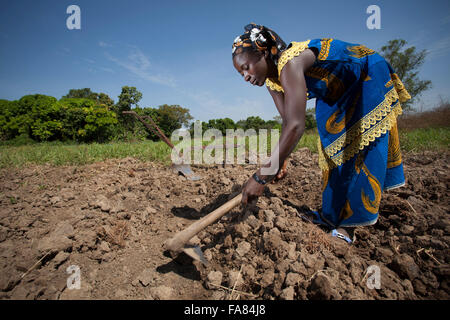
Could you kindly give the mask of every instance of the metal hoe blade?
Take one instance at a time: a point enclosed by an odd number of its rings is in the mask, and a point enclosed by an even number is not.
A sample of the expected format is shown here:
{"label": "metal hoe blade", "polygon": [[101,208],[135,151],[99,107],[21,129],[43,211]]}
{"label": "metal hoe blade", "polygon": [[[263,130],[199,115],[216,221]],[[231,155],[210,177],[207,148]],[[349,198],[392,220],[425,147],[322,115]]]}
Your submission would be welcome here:
{"label": "metal hoe blade", "polygon": [[198,245],[193,246],[191,245],[186,245],[183,249],[182,251],[195,260],[202,262],[205,266],[209,263],[207,261],[204,257],[203,253]]}
{"label": "metal hoe blade", "polygon": [[[171,148],[177,150],[173,144],[164,134],[152,119],[151,117],[147,116],[139,116],[136,112],[132,111],[123,111],[123,114],[129,114],[135,117],[145,125],[145,127],[155,134]],[[173,165],[173,171],[176,173],[180,173],[184,175],[187,179],[192,181],[196,181],[201,179],[201,177],[194,174],[190,166],[185,164],[183,165]],[[148,120],[149,122],[144,121],[144,118]]]}
{"label": "metal hoe blade", "polygon": [[181,165],[173,165],[173,171],[175,172],[179,172],[189,180],[194,181],[200,180],[202,178],[199,176],[194,174],[194,173],[189,165],[183,164],[179,164]]}

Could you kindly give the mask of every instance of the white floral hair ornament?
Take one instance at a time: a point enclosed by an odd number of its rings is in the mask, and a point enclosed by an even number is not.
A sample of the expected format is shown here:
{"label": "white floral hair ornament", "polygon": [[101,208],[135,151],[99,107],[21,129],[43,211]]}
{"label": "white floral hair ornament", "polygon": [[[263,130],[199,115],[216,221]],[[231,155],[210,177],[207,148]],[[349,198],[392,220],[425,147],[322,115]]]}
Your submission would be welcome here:
{"label": "white floral hair ornament", "polygon": [[251,31],[250,38],[252,42],[256,42],[254,41],[259,40],[261,42],[266,42],[266,38],[262,35],[261,30],[257,28],[253,28]]}
{"label": "white floral hair ornament", "polygon": [[277,64],[280,53],[287,47],[286,43],[272,30],[268,28],[261,25],[257,25],[252,22],[244,27],[245,31],[243,35],[237,37],[234,41],[232,51],[233,56],[242,52],[245,50],[256,50],[263,51],[267,50],[269,53],[269,57]]}
{"label": "white floral hair ornament", "polygon": [[237,44],[242,41],[241,37],[239,36],[238,36],[234,39],[232,49],[232,54],[234,54],[235,50],[236,52],[237,46],[234,45]]}

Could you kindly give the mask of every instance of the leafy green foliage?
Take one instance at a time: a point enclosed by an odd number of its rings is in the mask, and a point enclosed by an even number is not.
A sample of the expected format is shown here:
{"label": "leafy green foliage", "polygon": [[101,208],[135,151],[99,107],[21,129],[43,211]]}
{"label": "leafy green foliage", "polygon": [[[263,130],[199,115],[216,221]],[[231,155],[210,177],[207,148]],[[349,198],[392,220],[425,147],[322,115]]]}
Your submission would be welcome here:
{"label": "leafy green foliage", "polygon": [[11,139],[17,136],[25,134],[38,140],[44,140],[49,138],[59,126],[60,124],[55,118],[58,112],[55,106],[56,98],[43,95],[37,94],[35,95],[27,95],[16,101],[12,101],[2,100],[0,104],[1,113],[0,118],[1,133],[3,139]]}
{"label": "leafy green foliage", "polygon": [[113,128],[118,122],[116,114],[104,105],[100,105],[89,99],[73,99],[64,99],[60,100],[61,112],[63,125],[61,130],[62,140],[72,140],[88,142],[91,141],[95,141],[100,142],[109,140],[113,132]]}
{"label": "leafy green foliage", "polygon": [[396,39],[394,40],[390,40],[386,45],[381,48],[380,53],[391,65],[405,86],[406,89],[411,96],[412,99],[402,104],[403,110],[410,110],[412,109],[411,105],[423,92],[431,88],[431,81],[427,80],[420,80],[418,77],[418,70],[424,62],[427,53],[425,49],[417,53],[415,46],[403,49],[407,45],[407,41],[402,39]]}
{"label": "leafy green foliage", "polygon": [[133,110],[142,115],[151,117],[165,135],[170,137],[173,131],[189,124],[192,119],[189,110],[178,105],[163,105],[156,108],[140,108],[138,104],[142,97],[141,93],[134,87],[123,86],[118,103],[114,106],[112,100],[105,94],[92,92],[89,88],[79,89],[71,89],[68,94],[59,101],[53,97],[38,94],[25,96],[16,101],[0,100],[0,140],[14,141],[21,137],[17,142],[26,141],[53,141],[102,142],[113,140],[117,141],[122,140],[126,141],[151,139],[157,141],[159,137],[145,128],[143,124],[129,115],[124,115],[121,111]]}
{"label": "leafy green foliage", "polygon": [[163,132],[169,137],[176,129],[179,129],[183,126],[188,126],[193,117],[190,115],[189,110],[178,105],[169,105],[165,104],[160,106],[156,110],[156,121]]}
{"label": "leafy green foliage", "polygon": [[117,123],[116,115],[105,106],[97,103],[93,100],[81,98],[66,98],[58,101],[53,97],[37,94],[33,95],[27,95],[16,101],[0,100],[0,130],[2,139],[12,139],[19,136],[27,136],[37,141],[65,140],[73,140],[86,142],[91,141],[104,141],[108,139],[112,126]]}
{"label": "leafy green foliage", "polygon": [[81,89],[70,89],[68,94],[67,95],[62,97],[62,99],[73,98],[83,98],[92,100],[96,102],[101,105],[105,105],[109,107],[113,106],[114,102],[107,94],[103,93],[98,93],[92,92],[90,88],[85,88]]}
{"label": "leafy green foliage", "polygon": [[[188,109],[180,107],[179,105],[165,105],[167,104],[159,106],[158,108],[142,108],[138,107],[131,109],[139,115],[144,117],[144,121],[145,121],[151,125],[149,120],[145,118],[149,116],[168,139],[175,130],[182,128],[182,126],[188,126],[192,117],[190,114]],[[149,130],[139,121],[130,115],[124,115],[129,118],[130,123],[128,126],[128,134],[135,139],[139,140],[150,139],[154,141],[160,140],[155,130]]]}
{"label": "leafy green foliage", "polygon": [[118,98],[119,98],[118,102],[113,108],[114,112],[116,112],[120,124],[127,130],[131,130],[133,125],[132,124],[132,119],[128,115],[124,115],[122,111],[131,111],[133,104],[135,107],[139,107],[138,103],[142,98],[142,93],[137,90],[136,87],[123,86],[121,93]]}

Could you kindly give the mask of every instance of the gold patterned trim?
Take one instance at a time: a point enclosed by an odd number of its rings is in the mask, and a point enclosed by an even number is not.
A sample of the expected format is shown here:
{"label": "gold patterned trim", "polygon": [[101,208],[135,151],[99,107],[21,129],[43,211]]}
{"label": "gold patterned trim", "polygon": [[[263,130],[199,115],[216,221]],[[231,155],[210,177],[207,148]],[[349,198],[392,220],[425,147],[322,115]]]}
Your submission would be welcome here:
{"label": "gold patterned trim", "polygon": [[391,105],[399,98],[394,87],[389,92],[385,94],[385,97],[382,102],[365,116],[354,124],[354,125],[328,146],[325,149],[325,153],[331,157],[338,153],[345,145],[351,142],[358,136],[363,133],[374,125],[379,121],[391,111]]}
{"label": "gold patterned trim", "polygon": [[374,54],[375,52],[374,50],[370,49],[363,45],[357,45],[355,46],[347,46],[347,50],[353,53],[349,55],[356,58],[361,58],[366,56]]}
{"label": "gold patterned trim", "polygon": [[[381,103],[328,146],[324,149],[319,136],[318,143],[319,167],[323,170],[330,170],[341,165],[378,138],[392,129],[396,129],[396,120],[398,115],[402,114],[401,102],[402,103],[412,98],[411,97],[400,79],[396,73],[391,73],[391,80],[384,85],[387,87],[394,86],[385,95],[384,99]],[[366,47],[360,48],[362,53],[370,54],[372,50],[364,51]],[[365,81],[369,80],[367,76]]]}
{"label": "gold patterned trim", "polygon": [[331,158],[331,161],[339,166],[345,162],[350,159],[358,152],[362,150],[377,138],[386,133],[391,129],[392,125],[396,121],[396,117],[402,113],[401,104],[398,102],[391,111],[384,119],[374,126],[372,127],[363,134],[359,140],[359,137],[352,141],[350,145],[340,152]]}
{"label": "gold patterned trim", "polygon": [[281,85],[282,84],[279,84],[277,80],[273,79],[267,78],[265,84],[266,82],[266,86],[270,88],[271,90],[280,92],[284,92],[284,90]]}
{"label": "gold patterned trim", "polygon": [[337,166],[333,163],[332,162],[328,156],[325,156],[323,149],[323,146],[321,142],[320,135],[317,140],[318,158],[319,166],[322,170],[324,172],[328,172],[336,167]]}
{"label": "gold patterned trim", "polygon": [[[284,90],[280,83],[276,80],[275,79],[271,79],[267,78],[265,84],[266,82],[266,86],[270,88],[270,89],[274,91],[283,92],[284,94]],[[307,99],[311,99],[309,97],[309,92],[307,92]]]}
{"label": "gold patterned trim", "polygon": [[400,102],[402,102],[402,103],[410,99],[411,99],[411,97],[404,85],[396,73],[392,73],[391,76],[392,82],[393,80],[394,87],[396,90],[398,94]]}
{"label": "gold patterned trim", "polygon": [[323,38],[325,39],[321,39],[321,49],[319,54],[318,57],[319,60],[326,60],[329,54],[330,46],[330,45],[333,40],[332,38]]}
{"label": "gold patterned trim", "polygon": [[328,184],[328,183],[330,176],[330,170],[323,170],[322,173],[322,192],[324,192]]}
{"label": "gold patterned trim", "polygon": [[392,79],[388,81],[385,85],[386,88],[392,87],[393,85]]}
{"label": "gold patterned trim", "polygon": [[282,70],[286,63],[292,59],[293,57],[297,56],[306,49],[307,49],[310,42],[310,40],[306,40],[308,41],[300,42],[292,42],[292,46],[288,49],[283,52],[282,53],[278,61],[278,66],[277,64],[278,70],[278,76],[280,76]]}
{"label": "gold patterned trim", "polygon": [[396,122],[396,117],[402,113],[402,109],[400,103],[392,104],[399,98],[394,88],[386,94],[384,101],[368,114],[354,125],[345,133],[335,141],[331,145],[324,149],[319,137],[318,143],[319,165],[322,170],[330,170],[342,164],[353,157],[358,152],[362,150],[377,138],[389,131]]}
{"label": "gold patterned trim", "polygon": [[389,133],[388,152],[387,168],[392,168],[397,166],[401,164],[402,162],[401,152],[400,148],[397,124],[395,124],[397,123],[393,124],[391,129]]}
{"label": "gold patterned trim", "polygon": [[[292,46],[288,49],[283,52],[282,53],[278,61],[278,66],[277,64],[278,72],[278,76],[280,77],[281,72],[286,63],[292,59],[293,57],[297,56],[306,49],[307,49],[309,44],[310,40],[302,42],[292,42]],[[284,90],[279,80],[280,79],[267,78],[265,82],[267,87],[273,91],[284,92]],[[309,93],[306,94],[309,96]]]}

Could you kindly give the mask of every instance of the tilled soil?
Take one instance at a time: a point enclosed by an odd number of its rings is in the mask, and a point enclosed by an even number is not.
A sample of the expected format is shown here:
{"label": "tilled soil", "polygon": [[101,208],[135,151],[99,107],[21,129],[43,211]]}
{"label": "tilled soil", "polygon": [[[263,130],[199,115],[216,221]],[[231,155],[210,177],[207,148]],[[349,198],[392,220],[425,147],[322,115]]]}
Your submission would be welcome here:
{"label": "tilled soil", "polygon": [[[278,183],[269,186],[255,204],[246,208],[237,207],[221,219],[198,234],[194,239],[201,247],[208,262],[207,267],[183,254],[174,259],[163,250],[164,242],[235,195],[255,170],[256,165],[197,166],[192,169],[204,178],[200,181],[189,181],[158,164],[141,162],[132,158],[107,161],[84,166],[34,166],[0,171],[0,298],[9,299],[449,299],[450,222],[449,215],[449,153],[430,152],[403,154],[407,186],[383,194],[379,221],[373,226],[356,228],[356,241],[351,245],[327,234],[324,230],[301,219],[298,214],[309,208],[317,209],[321,202],[321,173],[317,165],[317,156],[306,149],[301,149],[291,156],[287,177]],[[71,288],[79,282],[80,289]]]}

